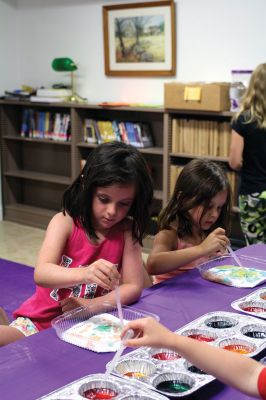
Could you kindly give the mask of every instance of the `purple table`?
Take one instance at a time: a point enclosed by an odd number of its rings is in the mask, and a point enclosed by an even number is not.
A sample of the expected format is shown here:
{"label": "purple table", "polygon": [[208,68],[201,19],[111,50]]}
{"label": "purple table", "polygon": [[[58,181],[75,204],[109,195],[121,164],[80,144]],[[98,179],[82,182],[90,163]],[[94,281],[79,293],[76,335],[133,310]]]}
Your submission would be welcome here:
{"label": "purple table", "polygon": [[[66,343],[58,339],[54,330],[51,328],[47,330],[4,347],[0,349],[0,399],[7,400],[16,399],[33,400],[86,375],[104,372],[106,363],[111,360],[113,353],[107,353],[97,354]],[[232,301],[249,293],[255,289],[245,289],[233,288],[213,283],[202,279],[196,269],[181,276],[144,290],[142,297],[133,307],[156,313],[160,316],[161,322],[174,331],[194,319],[210,311],[235,311],[229,306]],[[188,398],[202,400],[209,399],[222,400],[246,400],[250,398],[218,382],[214,381]],[[266,258],[266,245],[256,245],[239,250],[238,253],[262,258]],[[260,358],[266,354],[259,354]]]}

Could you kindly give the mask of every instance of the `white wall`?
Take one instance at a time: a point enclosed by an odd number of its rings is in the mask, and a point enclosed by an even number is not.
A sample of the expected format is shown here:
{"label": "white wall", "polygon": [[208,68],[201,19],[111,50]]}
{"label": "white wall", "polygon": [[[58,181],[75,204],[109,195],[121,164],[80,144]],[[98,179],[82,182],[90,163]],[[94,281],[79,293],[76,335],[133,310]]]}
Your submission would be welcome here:
{"label": "white wall", "polygon": [[[51,62],[55,57],[66,56],[72,57],[79,65],[77,76],[77,91],[91,102],[108,101],[119,101],[163,104],[163,83],[172,80],[186,81],[205,80],[222,80],[227,81],[231,80],[230,70],[236,68],[253,68],[259,63],[264,62],[266,57],[265,50],[266,24],[265,25],[266,0],[180,0],[176,1],[177,17],[177,69],[175,78],[128,78],[106,77],[104,73],[102,15],[102,6],[119,3],[136,2],[132,1],[47,0],[18,0],[17,18],[19,30],[17,37],[19,52],[19,64],[21,68],[21,83],[29,84],[37,87],[68,79],[67,75],[54,72],[51,68]],[[17,84],[12,82],[13,71],[5,71],[12,88]]]}
{"label": "white wall", "polygon": [[[19,80],[19,69],[17,51],[17,12],[15,6],[14,1],[6,1],[0,0],[0,69],[0,95],[3,94],[6,89],[12,88],[18,84]],[[0,195],[0,220],[2,220],[3,213],[2,210],[2,199]],[[1,164],[0,162],[0,193],[1,191]]]}
{"label": "white wall", "polygon": [[0,95],[3,94],[5,90],[13,88],[17,86],[20,80],[19,77],[19,61],[17,49],[18,49],[18,11],[13,0],[6,1],[0,0],[0,69]]}

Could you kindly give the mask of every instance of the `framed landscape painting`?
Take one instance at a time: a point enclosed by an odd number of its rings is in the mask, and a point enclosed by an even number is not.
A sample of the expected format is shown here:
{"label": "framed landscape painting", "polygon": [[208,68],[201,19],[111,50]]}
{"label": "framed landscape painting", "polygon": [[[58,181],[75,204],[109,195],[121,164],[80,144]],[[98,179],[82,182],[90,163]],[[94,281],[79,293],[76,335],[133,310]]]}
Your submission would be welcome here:
{"label": "framed landscape painting", "polygon": [[105,64],[105,74],[111,76],[168,76],[175,75],[176,67],[176,50],[175,9],[175,5],[173,1],[154,1],[154,2],[104,6],[103,11],[104,46]]}

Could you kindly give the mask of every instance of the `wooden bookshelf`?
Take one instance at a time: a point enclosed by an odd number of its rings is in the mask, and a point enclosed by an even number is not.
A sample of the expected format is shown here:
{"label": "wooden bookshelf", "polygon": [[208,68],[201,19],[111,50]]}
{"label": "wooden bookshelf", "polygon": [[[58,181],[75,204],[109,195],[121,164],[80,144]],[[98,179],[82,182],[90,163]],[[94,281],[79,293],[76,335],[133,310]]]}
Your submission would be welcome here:
{"label": "wooden bookshelf", "polygon": [[[60,210],[63,192],[79,173],[82,159],[86,159],[89,154],[97,145],[83,142],[84,119],[88,118],[98,120],[113,120],[139,122],[144,122],[150,125],[154,141],[154,147],[140,149],[150,166],[155,188],[152,212],[156,214],[167,201],[166,168],[168,155],[165,147],[163,131],[164,119],[164,110],[155,108],[133,107],[105,108],[94,104],[60,103],[36,103],[17,101],[10,101],[0,100],[0,122],[3,196],[3,205],[4,219],[37,227],[45,228],[53,215]],[[43,112],[66,113],[70,114],[70,121],[71,141],[60,141],[41,138],[21,137],[21,130],[24,109],[31,109],[35,112]]]}

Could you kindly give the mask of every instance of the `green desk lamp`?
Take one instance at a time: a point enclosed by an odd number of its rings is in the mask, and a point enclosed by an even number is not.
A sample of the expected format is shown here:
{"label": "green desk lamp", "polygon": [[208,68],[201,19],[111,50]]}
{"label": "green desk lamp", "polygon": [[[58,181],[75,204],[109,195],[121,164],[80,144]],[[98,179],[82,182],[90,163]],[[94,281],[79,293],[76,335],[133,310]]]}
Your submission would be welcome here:
{"label": "green desk lamp", "polygon": [[55,71],[60,72],[70,72],[71,76],[71,89],[72,93],[70,97],[66,100],[73,102],[82,102],[86,101],[82,97],[75,93],[74,80],[74,73],[78,68],[76,64],[72,59],[65,57],[63,58],[55,58],[52,62],[52,67]]}

